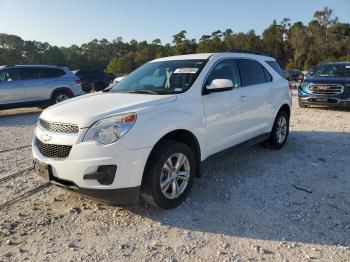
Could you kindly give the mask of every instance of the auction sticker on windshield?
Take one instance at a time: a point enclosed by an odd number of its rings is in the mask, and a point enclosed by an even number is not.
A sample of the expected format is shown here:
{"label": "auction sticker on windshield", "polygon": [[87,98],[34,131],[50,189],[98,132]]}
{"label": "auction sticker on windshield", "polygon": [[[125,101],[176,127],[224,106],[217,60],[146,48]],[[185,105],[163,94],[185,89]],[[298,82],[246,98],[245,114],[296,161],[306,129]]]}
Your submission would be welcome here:
{"label": "auction sticker on windshield", "polygon": [[197,73],[198,69],[199,68],[178,68],[173,72],[176,73],[180,73],[193,74]]}

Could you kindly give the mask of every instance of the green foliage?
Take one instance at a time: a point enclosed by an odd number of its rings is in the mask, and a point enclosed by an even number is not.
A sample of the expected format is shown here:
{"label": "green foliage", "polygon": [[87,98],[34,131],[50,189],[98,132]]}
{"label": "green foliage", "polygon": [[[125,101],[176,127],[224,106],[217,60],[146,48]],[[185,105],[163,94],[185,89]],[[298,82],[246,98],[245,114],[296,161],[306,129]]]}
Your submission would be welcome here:
{"label": "green foliage", "polygon": [[130,53],[127,55],[125,55],[121,57],[112,59],[107,66],[107,72],[114,73],[118,75],[123,75],[128,73],[135,69],[134,55]]}
{"label": "green foliage", "polygon": [[208,35],[203,35],[198,42],[194,39],[188,39],[184,30],[174,35],[172,44],[162,44],[160,39],[155,39],[151,42],[131,40],[130,42],[124,42],[122,38],[118,37],[111,41],[104,39],[99,40],[95,39],[80,46],[74,45],[67,47],[59,47],[35,41],[25,41],[19,37],[14,35],[0,34],[0,64],[52,64],[62,66],[67,66],[72,69],[90,69],[105,70],[119,75],[126,74],[150,60],[161,57],[200,52],[224,52],[232,48],[239,49],[244,49],[264,52],[275,57],[284,67],[289,68],[307,69],[326,61],[350,61],[350,24],[339,22],[332,9],[327,7],[314,13],[313,19],[308,25],[298,22],[291,24],[289,19],[285,18],[278,23],[275,19],[270,26],[264,30],[261,36],[256,34],[253,29],[246,33],[240,32],[233,32],[232,28],[224,31],[218,30]]}

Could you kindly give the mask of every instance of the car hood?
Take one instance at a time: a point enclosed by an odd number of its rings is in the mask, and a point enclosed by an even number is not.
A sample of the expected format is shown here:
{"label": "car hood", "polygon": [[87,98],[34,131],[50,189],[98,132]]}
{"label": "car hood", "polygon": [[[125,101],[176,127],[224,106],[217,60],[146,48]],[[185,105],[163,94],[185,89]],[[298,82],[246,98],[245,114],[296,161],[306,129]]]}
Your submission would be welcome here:
{"label": "car hood", "polygon": [[344,85],[345,84],[350,84],[350,77],[321,77],[309,76],[303,81],[305,82],[317,84],[340,84]]}
{"label": "car hood", "polygon": [[153,110],[154,108],[176,100],[176,95],[157,95],[139,94],[117,93],[110,93],[98,92],[73,98],[50,107],[43,111],[40,118],[50,122],[77,124],[81,128],[86,128],[90,126],[96,121],[106,117],[127,112],[134,112],[138,113]]}

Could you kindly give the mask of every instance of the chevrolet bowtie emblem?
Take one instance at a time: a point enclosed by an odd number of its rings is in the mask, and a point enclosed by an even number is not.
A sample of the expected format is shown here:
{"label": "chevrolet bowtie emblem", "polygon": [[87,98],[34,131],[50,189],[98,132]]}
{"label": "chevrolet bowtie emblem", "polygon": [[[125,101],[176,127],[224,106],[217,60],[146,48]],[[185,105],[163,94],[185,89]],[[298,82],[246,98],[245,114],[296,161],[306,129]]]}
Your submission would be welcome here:
{"label": "chevrolet bowtie emblem", "polygon": [[40,137],[42,142],[46,143],[47,142],[51,140],[52,138],[52,136],[46,133],[44,135],[43,133]]}

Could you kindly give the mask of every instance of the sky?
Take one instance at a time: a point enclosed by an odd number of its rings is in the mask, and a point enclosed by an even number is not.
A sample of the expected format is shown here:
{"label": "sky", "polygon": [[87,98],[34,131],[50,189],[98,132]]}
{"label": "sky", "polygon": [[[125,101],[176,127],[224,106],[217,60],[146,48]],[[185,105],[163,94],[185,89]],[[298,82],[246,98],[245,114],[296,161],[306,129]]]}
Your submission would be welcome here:
{"label": "sky", "polygon": [[183,30],[187,30],[187,37],[199,39],[203,34],[210,34],[214,31],[230,28],[235,32],[247,32],[252,28],[259,34],[272,23],[273,19],[280,21],[285,17],[291,18],[291,22],[301,21],[305,24],[312,20],[314,12],[327,6],[333,9],[335,14],[341,22],[350,23],[350,0],[295,0],[291,1],[277,0],[176,0],[170,1],[166,0],[71,0],[0,0],[1,13],[0,18],[0,33],[12,34],[17,35],[26,40],[35,40],[61,46],[80,45],[92,40],[105,38],[111,40],[121,36],[125,42],[133,39],[140,41],[151,41],[158,38],[164,43],[171,43],[173,35]]}

